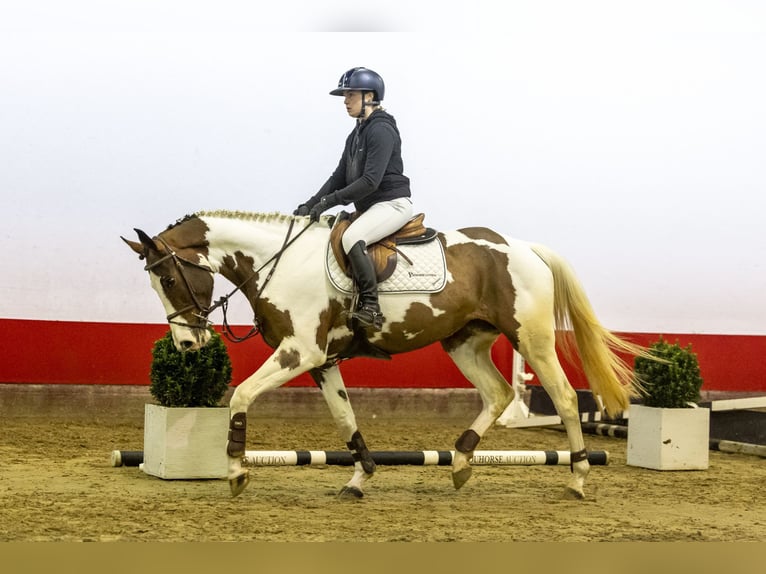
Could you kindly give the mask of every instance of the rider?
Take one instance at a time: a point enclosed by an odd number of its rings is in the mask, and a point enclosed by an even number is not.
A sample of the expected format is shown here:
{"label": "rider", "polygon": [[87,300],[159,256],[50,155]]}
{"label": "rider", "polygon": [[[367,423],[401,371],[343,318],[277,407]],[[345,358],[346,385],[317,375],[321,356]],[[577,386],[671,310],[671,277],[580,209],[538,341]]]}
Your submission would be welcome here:
{"label": "rider", "polygon": [[309,215],[312,221],[316,221],[322,212],[340,204],[345,205],[353,202],[358,216],[344,232],[342,246],[349,259],[353,277],[359,289],[359,304],[351,316],[364,325],[380,329],[384,318],[379,307],[376,277],[372,262],[367,254],[366,246],[395,232],[411,219],[413,211],[409,180],[403,173],[403,162],[401,154],[401,138],[394,118],[381,107],[385,89],[383,80],[378,73],[363,67],[355,67],[344,73],[330,95],[343,96],[347,113],[357,121],[355,127],[346,139],[344,151],[337,168],[317,193],[294,211],[294,215]]}

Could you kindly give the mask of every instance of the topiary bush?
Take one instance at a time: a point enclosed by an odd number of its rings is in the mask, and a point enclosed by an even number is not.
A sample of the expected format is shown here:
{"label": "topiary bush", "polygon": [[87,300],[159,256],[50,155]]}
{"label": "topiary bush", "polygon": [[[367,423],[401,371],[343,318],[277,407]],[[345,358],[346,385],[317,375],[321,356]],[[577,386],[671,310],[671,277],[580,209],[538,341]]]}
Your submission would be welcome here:
{"label": "topiary bush", "polygon": [[161,339],[155,342],[152,352],[152,361],[150,375],[150,392],[160,405],[167,407],[213,407],[218,406],[231,381],[232,368],[227,349],[221,337],[211,329],[211,338],[205,347],[198,351],[179,352],[173,343],[170,331]]}
{"label": "topiary bush", "polygon": [[643,404],[650,407],[669,408],[680,408],[689,407],[689,402],[696,403],[700,398],[699,392],[703,383],[701,376],[696,354],[691,351],[691,343],[685,348],[681,348],[678,343],[670,345],[661,338],[649,347],[649,354],[660,359],[659,361],[646,357],[636,356],[634,363],[634,372],[643,390],[644,397]]}

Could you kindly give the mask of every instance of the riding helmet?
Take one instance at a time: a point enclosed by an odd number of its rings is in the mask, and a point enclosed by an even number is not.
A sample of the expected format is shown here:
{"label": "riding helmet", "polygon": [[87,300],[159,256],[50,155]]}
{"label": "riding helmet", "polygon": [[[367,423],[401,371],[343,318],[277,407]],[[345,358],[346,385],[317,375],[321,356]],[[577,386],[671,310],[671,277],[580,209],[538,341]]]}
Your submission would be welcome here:
{"label": "riding helmet", "polygon": [[376,101],[382,101],[384,97],[385,89],[384,81],[380,75],[369,69],[362,67],[355,67],[345,72],[339,80],[337,88],[331,91],[330,95],[340,96],[344,95],[344,91],[350,90],[369,91],[374,92]]}

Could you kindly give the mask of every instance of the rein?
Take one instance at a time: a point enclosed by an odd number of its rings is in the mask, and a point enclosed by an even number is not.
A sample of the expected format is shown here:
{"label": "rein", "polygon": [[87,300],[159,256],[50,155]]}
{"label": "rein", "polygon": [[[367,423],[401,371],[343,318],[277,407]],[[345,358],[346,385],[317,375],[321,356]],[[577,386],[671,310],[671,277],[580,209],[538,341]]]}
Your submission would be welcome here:
{"label": "rein", "polygon": [[230,341],[234,343],[240,343],[260,333],[261,326],[258,316],[254,313],[253,326],[244,336],[237,336],[233,331],[228,321],[227,314],[229,299],[262,271],[266,266],[273,262],[271,269],[258,290],[252,303],[254,309],[263,292],[270,281],[285,250],[293,244],[313,223],[312,221],[294,237],[290,239],[294,225],[296,219],[291,219],[284,241],[278,252],[269,259],[259,268],[227,294],[218,299],[213,305],[202,311],[206,319],[210,313],[220,307],[223,313],[222,330],[223,335]]}
{"label": "rein", "polygon": [[[195,329],[208,329],[213,323],[208,318],[209,314],[220,307],[223,313],[222,333],[230,341],[236,343],[242,342],[260,333],[260,322],[256,314],[254,318],[254,325],[247,334],[241,337],[234,334],[228,322],[227,314],[229,299],[262,271],[270,263],[274,263],[263,283],[258,290],[252,305],[254,309],[257,302],[271,279],[284,251],[294,243],[314,222],[310,222],[294,237],[290,239],[294,225],[296,219],[291,219],[285,239],[279,251],[269,259],[259,268],[227,294],[208,307],[201,304],[197,296],[184,272],[184,264],[199,268],[211,273],[215,273],[211,267],[203,265],[179,256],[161,237],[156,237],[167,250],[167,254],[151,264],[147,264],[144,269],[149,271],[169,259],[173,260],[193,301],[192,304],[167,316],[168,323]],[[203,323],[194,324],[172,320],[181,315],[195,308],[198,312],[193,315]]]}

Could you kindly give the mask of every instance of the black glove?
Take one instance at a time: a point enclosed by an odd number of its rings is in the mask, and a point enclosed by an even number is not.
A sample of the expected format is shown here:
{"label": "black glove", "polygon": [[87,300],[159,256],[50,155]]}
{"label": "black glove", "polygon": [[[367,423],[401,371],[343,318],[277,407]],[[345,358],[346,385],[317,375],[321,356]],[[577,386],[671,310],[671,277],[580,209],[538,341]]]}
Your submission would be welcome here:
{"label": "black glove", "polygon": [[301,204],[293,211],[293,215],[298,216],[304,216],[309,215],[310,211],[309,205],[305,204]]}
{"label": "black glove", "polygon": [[319,202],[315,206],[311,208],[309,214],[311,223],[319,220],[320,214],[327,210],[340,204],[340,201],[336,192],[331,192],[321,198]]}

